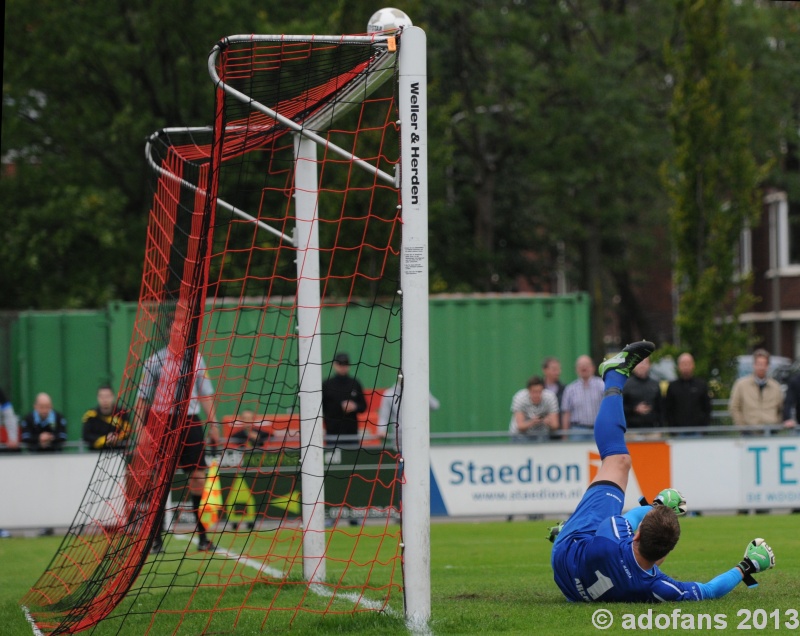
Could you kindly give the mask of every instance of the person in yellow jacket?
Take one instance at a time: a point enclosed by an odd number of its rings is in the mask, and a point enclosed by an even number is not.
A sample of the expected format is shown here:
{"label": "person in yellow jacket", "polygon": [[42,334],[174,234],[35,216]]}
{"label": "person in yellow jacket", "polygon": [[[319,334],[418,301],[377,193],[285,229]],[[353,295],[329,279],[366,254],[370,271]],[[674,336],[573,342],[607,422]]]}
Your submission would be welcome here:
{"label": "person in yellow jacket", "polygon": [[116,406],[116,395],[110,386],[104,385],[98,388],[97,395],[97,406],[84,414],[82,433],[83,440],[94,450],[101,450],[105,448],[117,448],[124,447],[131,432],[131,426],[126,412],[118,410]]}

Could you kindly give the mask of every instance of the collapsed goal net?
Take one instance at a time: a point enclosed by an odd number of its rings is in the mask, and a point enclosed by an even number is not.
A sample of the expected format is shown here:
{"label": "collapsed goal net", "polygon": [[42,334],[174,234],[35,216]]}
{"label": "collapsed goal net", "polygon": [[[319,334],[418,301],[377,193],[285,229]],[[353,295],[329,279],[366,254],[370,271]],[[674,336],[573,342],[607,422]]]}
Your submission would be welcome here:
{"label": "collapsed goal net", "polygon": [[425,41],[423,32],[411,26],[397,33],[362,36],[228,36],[214,47],[207,63],[216,94],[213,122],[205,127],[163,129],[149,139],[145,153],[153,174],[153,192],[139,305],[117,410],[134,431],[128,439],[102,451],[79,510],[54,559],[21,603],[35,630],[44,633],[222,633],[284,629],[335,614],[425,622],[430,612],[428,523],[427,196],[426,190]]}

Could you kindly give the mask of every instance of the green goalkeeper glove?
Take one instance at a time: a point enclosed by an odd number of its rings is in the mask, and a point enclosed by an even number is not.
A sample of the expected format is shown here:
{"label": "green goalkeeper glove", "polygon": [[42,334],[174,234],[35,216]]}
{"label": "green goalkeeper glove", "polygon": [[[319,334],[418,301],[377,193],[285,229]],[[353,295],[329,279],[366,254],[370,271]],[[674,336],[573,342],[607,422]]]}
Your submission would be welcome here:
{"label": "green goalkeeper glove", "polygon": [[640,505],[652,505],[654,506],[663,505],[669,507],[675,512],[677,516],[682,516],[686,514],[687,510],[687,504],[685,499],[681,493],[675,489],[668,488],[661,491],[655,498],[651,504],[642,496],[639,500]]}
{"label": "green goalkeeper glove", "polygon": [[546,538],[552,543],[554,543],[564,525],[565,521],[561,521],[554,526],[548,528],[548,535]]}
{"label": "green goalkeeper glove", "polygon": [[774,553],[768,544],[761,538],[756,538],[749,543],[744,554],[744,559],[737,565],[743,574],[743,582],[749,587],[754,587],[758,584],[752,576],[753,573],[761,572],[774,567],[775,563]]}

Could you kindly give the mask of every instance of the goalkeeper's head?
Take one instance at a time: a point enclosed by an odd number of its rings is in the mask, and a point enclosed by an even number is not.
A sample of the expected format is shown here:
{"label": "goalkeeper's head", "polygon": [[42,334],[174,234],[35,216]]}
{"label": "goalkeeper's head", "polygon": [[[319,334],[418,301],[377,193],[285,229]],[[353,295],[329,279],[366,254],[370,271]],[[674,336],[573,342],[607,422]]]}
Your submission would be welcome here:
{"label": "goalkeeper's head", "polygon": [[637,533],[638,539],[638,552],[643,558],[654,563],[663,560],[674,548],[680,537],[680,527],[676,513],[670,508],[666,506],[654,506],[644,517],[639,525]]}

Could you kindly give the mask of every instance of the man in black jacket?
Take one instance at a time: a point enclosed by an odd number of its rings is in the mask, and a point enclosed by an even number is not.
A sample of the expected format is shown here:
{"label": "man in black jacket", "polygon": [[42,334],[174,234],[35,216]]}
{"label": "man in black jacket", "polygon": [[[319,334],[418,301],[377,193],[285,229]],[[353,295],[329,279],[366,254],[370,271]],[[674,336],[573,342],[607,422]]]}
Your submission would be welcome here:
{"label": "man in black jacket", "polygon": [[679,378],[669,384],[665,399],[665,419],[668,427],[704,427],[710,425],[712,408],[711,400],[707,383],[702,379],[694,377],[695,362],[693,356],[686,351],[678,357],[677,365]]}
{"label": "man in black jacket", "polygon": [[357,443],[358,427],[357,415],[366,411],[366,403],[362,387],[358,381],[349,375],[350,363],[348,353],[337,353],[333,362],[333,368],[335,375],[324,382],[322,386],[322,400],[323,416],[326,434],[330,440],[337,444],[340,436],[353,436],[340,441]]}
{"label": "man in black jacket", "polygon": [[35,399],[33,411],[23,419],[22,432],[22,441],[30,450],[38,452],[52,452],[61,450],[67,437],[67,421],[65,417],[53,409],[52,400],[47,393],[39,393]]}
{"label": "man in black jacket", "polygon": [[662,426],[662,400],[660,384],[649,376],[650,366],[650,361],[647,357],[634,368],[623,389],[623,406],[628,429],[658,428]]}
{"label": "man in black jacket", "polygon": [[790,378],[788,383],[783,408],[783,415],[784,427],[789,428],[795,428],[800,417],[800,374],[796,374]]}

